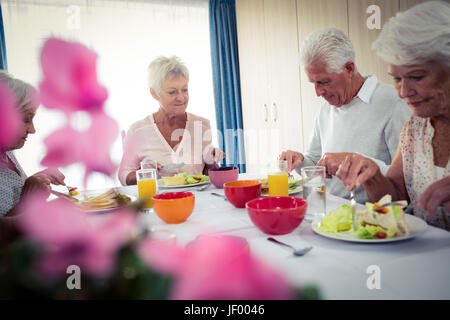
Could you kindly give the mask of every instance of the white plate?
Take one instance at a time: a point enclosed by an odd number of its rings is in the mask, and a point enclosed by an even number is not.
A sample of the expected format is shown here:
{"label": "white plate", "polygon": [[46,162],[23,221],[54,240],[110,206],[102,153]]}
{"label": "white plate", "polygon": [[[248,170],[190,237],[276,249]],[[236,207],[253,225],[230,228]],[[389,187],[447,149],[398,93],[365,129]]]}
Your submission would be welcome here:
{"label": "white plate", "polygon": [[[291,189],[288,190],[288,194],[291,195],[293,195],[301,192],[302,190],[302,186],[300,186],[296,187],[297,188],[291,190]],[[262,192],[261,197],[267,197],[270,195],[267,193],[263,193]]]}
{"label": "white plate", "polygon": [[405,219],[409,229],[409,234],[403,236],[390,238],[380,239],[366,239],[356,238],[351,235],[347,232],[330,233],[326,232],[318,231],[319,223],[313,223],[312,228],[314,232],[324,237],[339,240],[351,242],[368,243],[380,243],[401,241],[416,237],[424,231],[426,230],[427,226],[426,222],[419,218],[409,214],[405,214]]}
{"label": "white plate", "polygon": [[184,188],[195,187],[208,184],[210,183],[210,181],[206,181],[198,183],[181,185],[173,186],[165,186],[162,179],[159,179],[158,182],[158,187],[166,189],[179,188]]}
{"label": "white plate", "polygon": [[[126,207],[128,205],[123,205],[121,206],[109,208],[94,209],[88,210],[84,210],[80,208],[82,211],[90,213],[99,213],[116,210],[117,209]],[[78,200],[83,201],[84,195],[89,196],[96,196],[101,194],[103,192],[87,191],[81,191],[79,195],[75,196],[75,198],[80,199]],[[134,196],[122,193],[119,193],[128,197],[132,200],[128,203],[130,204],[136,201],[138,199]]]}

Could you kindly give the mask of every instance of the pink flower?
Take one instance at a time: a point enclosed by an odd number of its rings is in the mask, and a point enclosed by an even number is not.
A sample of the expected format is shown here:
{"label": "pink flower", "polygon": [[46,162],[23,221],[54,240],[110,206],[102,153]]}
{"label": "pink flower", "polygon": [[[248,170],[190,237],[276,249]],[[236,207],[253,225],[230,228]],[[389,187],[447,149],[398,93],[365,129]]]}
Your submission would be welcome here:
{"label": "pink flower", "polygon": [[97,82],[96,65],[97,55],[82,44],[78,43],[70,42],[54,38],[50,38],[45,43],[42,49],[41,56],[41,62],[43,78],[39,86],[43,105],[52,109],[60,109],[66,113],[70,113],[78,111],[94,111],[102,109],[104,103],[107,98],[107,90]]}
{"label": "pink flower", "polygon": [[17,139],[20,135],[23,129],[23,125],[21,115],[18,109],[15,105],[15,99],[13,94],[6,83],[0,83],[0,151],[5,148],[11,147],[11,145],[15,143]]}
{"label": "pink flower", "polygon": [[119,210],[96,224],[87,217],[86,213],[79,210],[77,206],[63,198],[47,202],[44,196],[39,193],[34,193],[27,198],[21,210],[20,225],[30,239],[42,245],[43,256],[38,267],[44,277],[54,278],[65,274],[68,266],[73,265],[79,266],[82,272],[96,276],[107,276],[113,269],[115,261],[115,255],[120,246],[129,240],[136,225],[136,219],[134,214],[125,210]]}
{"label": "pink flower", "polygon": [[197,239],[194,244],[184,249],[176,248],[172,245],[149,240],[141,244],[140,251],[142,257],[152,268],[171,274],[175,277],[175,281],[171,298],[176,299],[287,299],[292,297],[291,289],[284,279],[278,274],[252,257],[245,239],[234,237],[224,237],[202,236]]}
{"label": "pink flower", "polygon": [[100,111],[91,114],[91,126],[85,131],[81,132],[74,129],[68,125],[61,129],[54,132],[44,140],[47,150],[46,155],[41,162],[42,166],[55,167],[61,167],[80,162],[86,166],[85,181],[90,173],[94,172],[100,172],[111,176],[115,171],[116,167],[111,160],[109,150],[112,144],[118,135],[118,126],[115,120],[111,118],[104,113]]}

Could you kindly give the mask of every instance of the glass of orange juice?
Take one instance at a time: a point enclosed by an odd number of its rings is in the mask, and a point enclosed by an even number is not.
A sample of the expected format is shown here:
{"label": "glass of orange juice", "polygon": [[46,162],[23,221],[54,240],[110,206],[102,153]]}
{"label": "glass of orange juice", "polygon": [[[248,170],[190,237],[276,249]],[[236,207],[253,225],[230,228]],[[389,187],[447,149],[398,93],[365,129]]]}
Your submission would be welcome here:
{"label": "glass of orange juice", "polygon": [[268,176],[269,196],[288,196],[288,165],[286,160],[278,160],[276,164],[272,163]]}
{"label": "glass of orange juice", "polygon": [[148,211],[152,211],[153,205],[153,198],[157,193],[157,169],[142,169],[136,171],[137,182],[139,198],[140,201],[145,201],[144,208]]}

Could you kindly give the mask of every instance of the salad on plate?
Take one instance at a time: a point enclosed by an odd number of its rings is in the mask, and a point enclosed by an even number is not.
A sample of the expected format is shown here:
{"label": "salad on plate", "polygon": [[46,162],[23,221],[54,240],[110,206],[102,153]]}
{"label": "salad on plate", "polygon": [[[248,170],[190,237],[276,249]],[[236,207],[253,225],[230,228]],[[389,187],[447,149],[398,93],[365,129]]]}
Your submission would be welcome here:
{"label": "salad on plate", "polygon": [[210,180],[209,176],[201,174],[195,175],[191,175],[186,172],[185,172],[174,175],[173,177],[164,176],[161,178],[162,182],[162,186],[181,186],[186,185],[197,184],[207,182],[211,181]]}
{"label": "salad on plate", "polygon": [[386,195],[376,203],[366,203],[366,209],[362,211],[357,212],[357,230],[354,229],[352,223],[352,211],[351,206],[345,204],[329,212],[322,220],[316,231],[334,234],[344,233],[360,239],[384,239],[407,236],[409,234],[409,230],[405,220],[405,215],[402,208],[403,203],[399,203],[400,205],[391,205],[381,208],[384,204],[392,203],[392,199],[390,195]]}

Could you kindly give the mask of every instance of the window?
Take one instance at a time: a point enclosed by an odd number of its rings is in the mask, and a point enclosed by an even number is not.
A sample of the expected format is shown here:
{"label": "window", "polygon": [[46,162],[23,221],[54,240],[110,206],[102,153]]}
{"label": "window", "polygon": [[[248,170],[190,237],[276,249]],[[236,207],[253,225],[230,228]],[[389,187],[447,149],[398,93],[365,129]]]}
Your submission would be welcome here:
{"label": "window", "polygon": [[[190,92],[189,112],[202,116],[210,120],[213,134],[213,141],[217,145],[214,103],[211,70],[208,11],[208,0],[171,0],[150,1],[136,0],[132,1],[120,0],[7,0],[2,2],[8,62],[8,71],[18,78],[37,86],[41,78],[39,63],[40,50],[46,38],[54,36],[83,43],[98,54],[98,80],[108,89],[109,97],[106,103],[106,112],[117,120],[120,130],[128,130],[131,124],[158,110],[158,104],[150,95],[147,85],[147,67],[154,58],[161,55],[177,55],[184,61],[190,72],[189,92]],[[62,126],[64,118],[58,111],[53,111],[40,107],[35,119],[36,134],[30,137],[24,147],[16,152],[18,158],[28,175],[42,169],[39,164],[45,153],[44,138],[52,131]],[[78,165],[61,168],[69,185],[82,185],[82,167]],[[93,175],[88,182],[88,188],[100,188],[119,184],[117,176],[112,180],[99,175]],[[122,143],[119,135],[112,149],[112,158],[118,165],[122,156]],[[82,122],[82,116],[77,122]]]}

